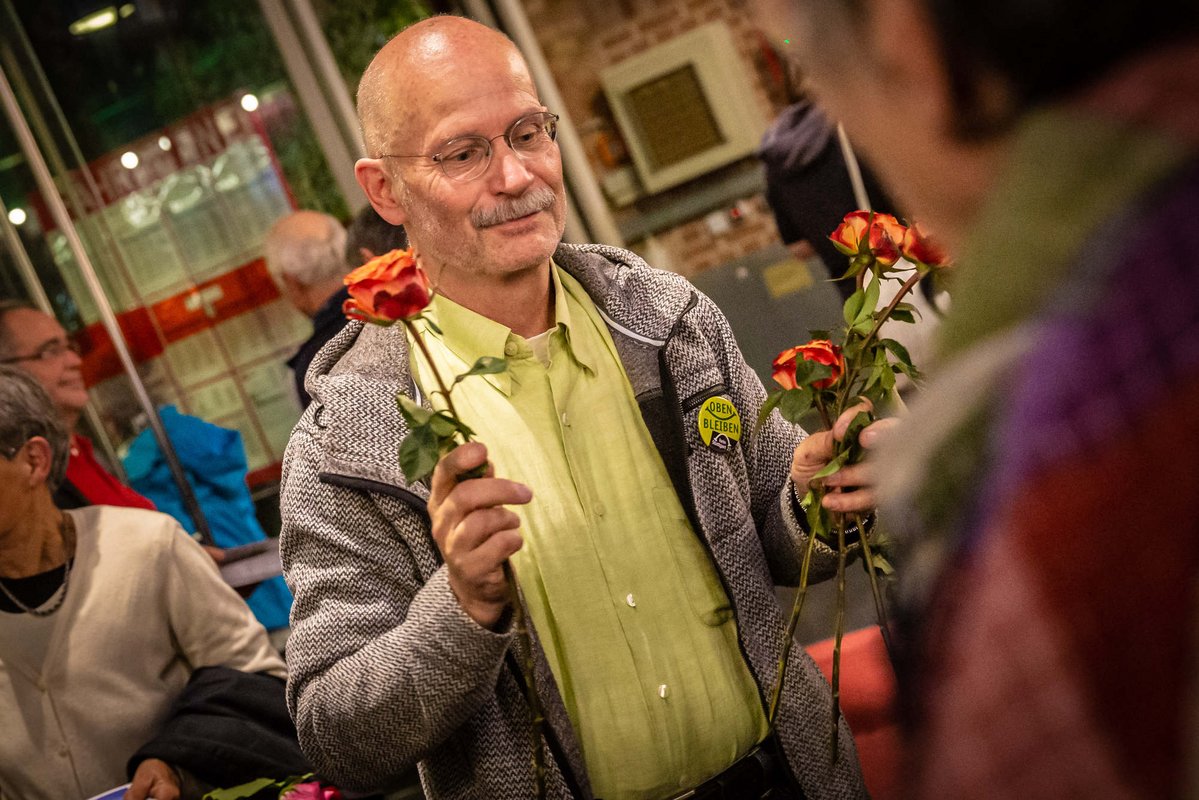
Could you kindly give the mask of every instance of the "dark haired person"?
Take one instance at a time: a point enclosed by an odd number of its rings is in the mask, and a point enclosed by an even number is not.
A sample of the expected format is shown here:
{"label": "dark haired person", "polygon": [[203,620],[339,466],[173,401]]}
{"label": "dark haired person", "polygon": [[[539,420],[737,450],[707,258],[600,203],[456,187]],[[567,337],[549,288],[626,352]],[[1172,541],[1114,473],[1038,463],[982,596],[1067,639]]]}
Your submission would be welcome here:
{"label": "dark haired person", "polygon": [[1196,796],[1199,557],[1199,181],[1199,4],[1065,0],[1030,3],[967,3],[960,0],[808,0],[803,8],[804,65],[822,101],[879,168],[903,207],[937,231],[958,256],[953,308],[940,333],[940,366],[926,400],[914,407],[907,442],[880,465],[890,521],[905,528],[910,626],[904,683],[914,724],[912,794],[921,798],[1159,798]]}

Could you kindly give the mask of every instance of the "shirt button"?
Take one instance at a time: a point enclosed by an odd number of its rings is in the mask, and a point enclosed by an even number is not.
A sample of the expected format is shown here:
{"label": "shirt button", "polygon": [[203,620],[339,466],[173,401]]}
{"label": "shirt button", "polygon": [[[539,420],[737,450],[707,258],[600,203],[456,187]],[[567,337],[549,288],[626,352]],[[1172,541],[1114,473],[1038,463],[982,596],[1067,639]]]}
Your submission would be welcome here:
{"label": "shirt button", "polygon": [[568,416],[565,412],[561,416],[561,423],[563,427],[570,427],[570,424]]}
{"label": "shirt button", "polygon": [[602,517],[606,514],[606,509],[603,503],[596,503],[594,508],[594,512],[597,516]]}
{"label": "shirt button", "polygon": [[505,344],[504,351],[507,356],[511,357],[516,355],[520,347],[514,342],[509,342]]}
{"label": "shirt button", "polygon": [[666,699],[668,695],[668,684],[661,684],[658,688],[658,696],[663,699]]}
{"label": "shirt button", "polygon": [[626,602],[629,607],[635,608],[637,604],[633,593],[629,593],[625,598]]}

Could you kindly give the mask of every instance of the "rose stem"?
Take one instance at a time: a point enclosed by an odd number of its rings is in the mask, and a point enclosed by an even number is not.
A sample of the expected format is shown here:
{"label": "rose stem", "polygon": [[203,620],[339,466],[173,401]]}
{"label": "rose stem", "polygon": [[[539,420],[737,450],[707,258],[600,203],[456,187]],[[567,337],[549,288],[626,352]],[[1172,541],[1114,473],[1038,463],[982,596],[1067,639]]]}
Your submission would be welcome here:
{"label": "rose stem", "polygon": [[[784,630],[777,676],[768,708],[768,728],[773,728],[779,707],[787,663],[797,625],[807,594],[809,570],[816,537],[816,531],[809,531],[807,544],[801,566],[800,582],[787,624]],[[818,494],[813,501],[819,503],[822,498]]]}
{"label": "rose stem", "polygon": [[[889,319],[890,315],[902,300],[914,287],[921,277],[918,270],[903,284],[901,288],[879,317],[871,330],[864,339],[861,347],[860,354],[864,355],[867,345],[877,334],[882,325]],[[855,363],[851,369],[847,369],[846,379],[843,385],[842,390],[837,399],[837,407],[844,406],[850,388],[860,369],[860,365]]]}
{"label": "rose stem", "polygon": [[839,757],[840,682],[841,653],[844,624],[846,581],[845,576],[846,554],[844,515],[836,514],[836,524],[838,540],[837,595],[831,689],[833,702],[832,711],[833,730],[832,737],[832,760],[835,764]]}
{"label": "rose stem", "polygon": [[854,514],[853,519],[857,526],[864,553],[864,559],[870,581],[876,609],[876,615],[885,647],[890,661],[894,670],[895,660],[890,634],[889,618],[879,584],[877,576],[877,571],[873,563],[873,554],[863,519],[860,515]]}
{"label": "rose stem", "polygon": [[[536,688],[532,654],[532,641],[527,629],[524,611],[513,569],[509,560],[505,559],[502,568],[507,587],[508,602],[512,609],[513,623],[527,686],[526,696],[530,711],[532,726],[534,779],[538,798],[545,797],[544,776],[545,772],[541,744],[541,727],[543,716]],[[459,420],[453,404],[450,390],[446,385],[412,319],[404,319],[404,324],[423,355],[433,374],[449,413],[453,419]],[[464,441],[472,441],[467,434],[462,433]]]}

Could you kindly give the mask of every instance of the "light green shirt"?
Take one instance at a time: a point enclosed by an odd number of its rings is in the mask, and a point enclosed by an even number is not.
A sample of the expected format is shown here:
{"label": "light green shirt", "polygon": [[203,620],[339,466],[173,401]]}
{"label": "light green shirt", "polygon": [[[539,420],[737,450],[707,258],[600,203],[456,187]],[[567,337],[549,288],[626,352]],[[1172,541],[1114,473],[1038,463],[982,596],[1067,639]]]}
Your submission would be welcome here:
{"label": "light green shirt", "polygon": [[[522,521],[523,548],[512,559],[533,622],[579,738],[593,790],[606,800],[669,797],[723,770],[765,735],[766,725],[759,694],[740,651],[730,604],[703,544],[693,532],[645,424],[608,331],[590,298],[572,276],[552,267],[556,326],[548,335],[548,366],[537,358],[527,339],[440,296],[430,311],[445,335],[425,337],[446,379],[463,372],[480,356],[506,356],[510,369],[504,374],[466,379],[454,392],[454,406],[488,449],[497,474],[526,484],[534,491],[531,504],[515,509]],[[436,385],[422,357],[413,354],[414,370],[422,389]]]}

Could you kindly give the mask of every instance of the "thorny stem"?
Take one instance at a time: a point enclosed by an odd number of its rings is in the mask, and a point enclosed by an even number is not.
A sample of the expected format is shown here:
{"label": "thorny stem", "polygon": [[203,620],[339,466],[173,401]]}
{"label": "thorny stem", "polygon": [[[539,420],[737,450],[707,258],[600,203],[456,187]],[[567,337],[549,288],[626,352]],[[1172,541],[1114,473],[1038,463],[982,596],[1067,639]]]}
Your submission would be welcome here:
{"label": "thorny stem", "polygon": [[833,721],[832,744],[832,762],[836,763],[839,756],[840,685],[841,652],[844,629],[845,597],[845,580],[846,552],[844,517],[840,514],[836,514],[836,525],[838,542],[837,595],[831,688],[832,692],[832,717]]}
{"label": "thorny stem", "polygon": [[876,615],[887,654],[891,664],[895,665],[895,656],[891,642],[889,618],[879,584],[876,569],[873,562],[873,552],[865,526],[864,520],[861,515],[856,514],[852,517],[859,531],[859,537],[862,543],[864,559],[871,585],[876,611]]}
{"label": "thorny stem", "polygon": [[[810,531],[801,566],[800,582],[787,624],[784,629],[776,680],[768,708],[767,722],[768,728],[773,729],[779,708],[786,668],[796,629],[807,593],[809,570],[817,533]],[[822,498],[818,497],[813,502],[820,502]]]}
{"label": "thorny stem", "polygon": [[[509,560],[505,559],[502,565],[516,638],[516,642],[526,683],[526,698],[530,709],[533,757],[534,779],[538,800],[545,798],[545,773],[544,756],[541,745],[544,717],[536,687],[532,650],[532,642],[513,569]],[[458,416],[453,404],[450,389],[445,383],[423,339],[412,320],[404,319],[404,324],[428,364],[446,404],[446,411],[457,421]],[[480,477],[472,470],[459,477],[461,479]],[[472,440],[465,432],[461,432],[465,442]]]}

